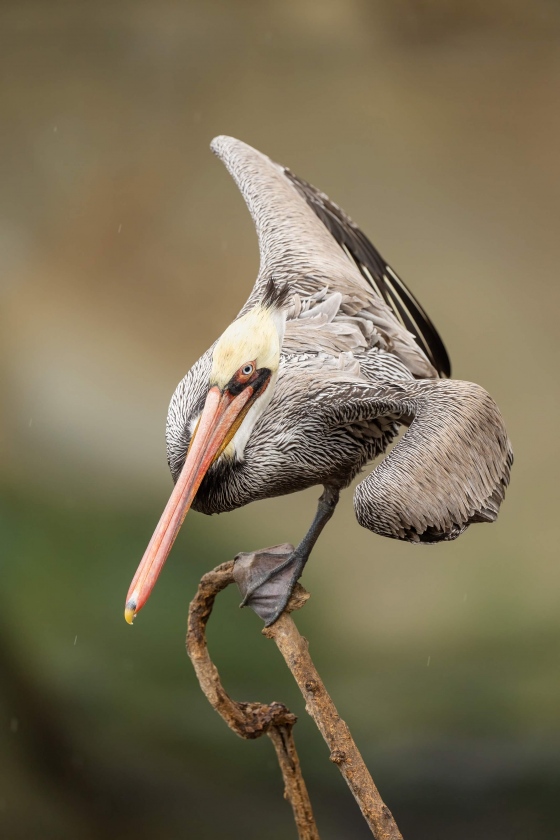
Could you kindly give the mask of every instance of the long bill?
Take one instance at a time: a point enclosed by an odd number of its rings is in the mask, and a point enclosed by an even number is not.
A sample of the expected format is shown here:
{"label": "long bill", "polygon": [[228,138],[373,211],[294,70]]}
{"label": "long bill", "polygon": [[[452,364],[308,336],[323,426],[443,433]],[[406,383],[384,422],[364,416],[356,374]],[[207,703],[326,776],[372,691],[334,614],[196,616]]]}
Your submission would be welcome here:
{"label": "long bill", "polygon": [[239,394],[234,396],[227,390],[223,392],[215,385],[209,391],[202,414],[193,435],[183,468],[130,586],[125,605],[125,618],[129,625],[148,599],[201,483],[209,467],[221,454],[239,427],[256,392],[250,385]]}

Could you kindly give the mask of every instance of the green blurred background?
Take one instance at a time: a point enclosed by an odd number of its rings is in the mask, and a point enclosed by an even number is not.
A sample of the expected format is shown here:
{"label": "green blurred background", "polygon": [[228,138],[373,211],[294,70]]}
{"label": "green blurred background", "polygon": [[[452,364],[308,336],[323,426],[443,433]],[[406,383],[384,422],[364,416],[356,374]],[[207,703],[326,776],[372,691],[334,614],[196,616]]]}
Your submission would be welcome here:
{"label": "green blurred background", "polygon": [[[171,488],[163,444],[167,403],[178,380],[237,313],[253,284],[259,258],[252,223],[232,180],[207,147],[214,134],[227,133],[246,140],[326,191],[356,219],[424,303],[448,345],[456,377],[478,381],[494,395],[506,418],[516,453],[513,483],[497,525],[474,527],[457,542],[423,549],[375,537],[357,526],[347,491],[303,578],[313,598],[297,619],[323,677],[407,840],[560,838],[560,629],[557,536],[560,139],[560,5],[552,0],[305,0],[226,2],[211,0],[3,0],[0,6],[0,282],[2,289],[1,361],[0,836],[9,840],[85,838],[238,838],[279,840],[296,836],[270,741],[243,742],[228,731],[203,698],[183,648],[187,607],[202,573],[239,552],[300,538],[311,519],[318,490],[254,505],[214,519],[191,513],[148,607],[131,630],[121,617],[126,589]],[[295,736],[324,840],[370,836],[274,645],[260,635],[260,623],[231,590],[221,597],[210,627],[211,647],[228,688],[237,699],[284,700],[300,717]]]}

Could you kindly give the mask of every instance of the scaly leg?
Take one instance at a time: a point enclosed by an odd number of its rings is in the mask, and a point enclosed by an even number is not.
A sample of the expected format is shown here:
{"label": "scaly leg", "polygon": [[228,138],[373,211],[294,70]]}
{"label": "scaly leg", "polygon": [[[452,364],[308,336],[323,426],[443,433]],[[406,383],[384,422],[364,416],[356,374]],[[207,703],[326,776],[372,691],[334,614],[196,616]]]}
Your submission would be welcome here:
{"label": "scaly leg", "polygon": [[[333,514],[339,498],[339,488],[325,487],[319,500],[317,510],[312,525],[300,543],[288,557],[273,569],[269,569],[258,576],[256,580],[245,586],[240,583],[243,599],[240,606],[250,605],[256,608],[256,602],[260,594],[267,601],[265,625],[269,626],[274,623],[284,610],[288,602],[296,583],[302,574],[306,563],[315,544],[324,527]],[[265,591],[258,593],[259,589],[278,575],[288,569],[292,572],[288,575],[283,575],[287,582],[274,592],[274,599],[271,604],[271,593]],[[257,608],[256,611],[265,618]],[[262,554],[267,555],[266,549]],[[251,604],[252,598],[255,603]]]}

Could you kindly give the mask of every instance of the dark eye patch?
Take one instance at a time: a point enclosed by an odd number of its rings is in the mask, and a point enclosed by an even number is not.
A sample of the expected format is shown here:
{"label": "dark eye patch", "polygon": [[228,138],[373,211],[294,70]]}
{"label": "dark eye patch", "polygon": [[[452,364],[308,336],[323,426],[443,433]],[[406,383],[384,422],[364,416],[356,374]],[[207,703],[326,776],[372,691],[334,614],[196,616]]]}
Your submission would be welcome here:
{"label": "dark eye patch", "polygon": [[253,372],[252,376],[245,380],[239,381],[237,372],[232,378],[226,387],[230,394],[236,396],[242,392],[246,387],[251,386],[256,395],[260,390],[271,374],[270,370],[266,368],[262,368]]}

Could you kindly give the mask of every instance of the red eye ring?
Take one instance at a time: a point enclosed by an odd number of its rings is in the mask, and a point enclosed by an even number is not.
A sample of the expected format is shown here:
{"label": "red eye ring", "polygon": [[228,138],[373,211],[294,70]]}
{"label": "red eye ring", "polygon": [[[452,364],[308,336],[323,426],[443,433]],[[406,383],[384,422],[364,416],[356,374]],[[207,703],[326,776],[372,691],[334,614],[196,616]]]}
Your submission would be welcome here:
{"label": "red eye ring", "polygon": [[254,372],[254,367],[253,363],[248,363],[240,369],[240,373],[245,377],[251,376]]}

